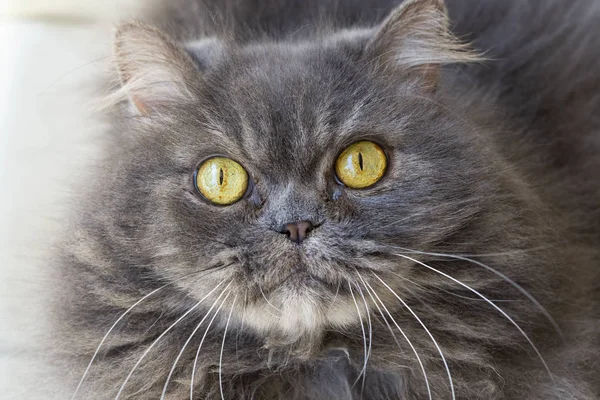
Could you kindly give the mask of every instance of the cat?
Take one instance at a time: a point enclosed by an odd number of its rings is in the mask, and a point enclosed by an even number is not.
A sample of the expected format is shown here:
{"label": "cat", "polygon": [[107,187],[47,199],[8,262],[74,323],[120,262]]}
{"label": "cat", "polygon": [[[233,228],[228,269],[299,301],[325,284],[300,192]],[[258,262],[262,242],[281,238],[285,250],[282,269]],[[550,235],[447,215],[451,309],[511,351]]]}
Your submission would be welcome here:
{"label": "cat", "polygon": [[82,189],[82,200],[56,258],[55,332],[66,382],[76,399],[473,399],[592,400],[600,397],[600,86],[600,2],[592,0],[404,0],[187,0],[150,3],[138,21],[123,23],[116,32],[114,69],[118,83],[106,100],[110,122],[104,157]]}

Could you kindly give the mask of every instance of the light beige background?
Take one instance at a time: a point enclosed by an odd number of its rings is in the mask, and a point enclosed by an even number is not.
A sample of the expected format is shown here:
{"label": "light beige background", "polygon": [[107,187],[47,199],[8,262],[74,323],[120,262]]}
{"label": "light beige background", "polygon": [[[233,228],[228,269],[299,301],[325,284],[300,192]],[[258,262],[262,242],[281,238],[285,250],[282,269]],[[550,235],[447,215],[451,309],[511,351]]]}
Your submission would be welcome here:
{"label": "light beige background", "polygon": [[55,380],[48,376],[39,358],[45,353],[33,334],[40,331],[47,335],[44,289],[48,287],[48,249],[58,236],[68,211],[70,194],[83,184],[87,165],[96,158],[97,145],[102,135],[102,128],[91,116],[88,110],[94,99],[90,87],[95,78],[106,66],[110,54],[111,26],[116,19],[128,18],[132,1],[126,0],[24,0],[14,1],[0,0],[0,398],[8,400],[35,399],[69,399],[70,394],[50,391]]}
{"label": "light beige background", "polygon": [[33,16],[61,16],[71,18],[80,18],[97,19],[117,16],[122,13],[124,8],[129,8],[133,5],[135,0],[0,0],[0,13],[6,15],[31,18]]}

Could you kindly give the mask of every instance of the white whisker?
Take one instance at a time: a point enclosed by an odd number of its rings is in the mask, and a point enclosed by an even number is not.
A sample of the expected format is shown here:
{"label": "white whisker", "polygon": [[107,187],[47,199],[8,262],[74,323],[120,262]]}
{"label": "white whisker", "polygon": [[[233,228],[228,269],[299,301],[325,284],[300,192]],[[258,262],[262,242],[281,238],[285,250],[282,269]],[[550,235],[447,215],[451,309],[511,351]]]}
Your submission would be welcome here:
{"label": "white whisker", "polygon": [[240,325],[236,333],[235,348],[236,360],[240,361],[239,360],[238,351],[239,353],[239,337],[241,332],[244,332],[246,314],[246,310],[248,291],[247,289],[244,296],[245,296],[243,303],[243,308],[241,314],[241,318]]}
{"label": "white whisker", "polygon": [[469,290],[484,300],[499,312],[516,327],[534,350],[553,382],[555,382],[554,378],[545,360],[533,342],[520,326],[503,310],[490,300],[476,290],[467,285],[455,278],[424,263],[403,254],[395,254],[398,256],[402,257],[427,268],[447,278]]}
{"label": "white whisker", "polygon": [[[440,288],[434,288],[447,294],[455,297],[473,301],[483,302],[484,300],[478,298],[474,298],[457,294]],[[431,290],[431,288],[426,287],[412,280],[402,276],[398,274],[394,274],[400,279],[410,283],[415,286],[427,291]],[[507,303],[510,302],[515,302],[519,300],[504,300],[490,299],[491,301],[500,303],[501,302]]]}
{"label": "white whisker", "polygon": [[[119,317],[112,325],[101,340],[89,362],[84,373],[77,386],[71,398],[71,400],[75,398],[92,366],[101,348],[109,336],[122,319],[126,316],[137,306],[142,302],[156,293],[173,283],[192,275],[196,274],[198,272],[193,272],[195,273],[187,274],[179,278],[168,284],[166,284],[156,289],[144,296],[136,302],[123,313]],[[208,270],[197,271],[200,272],[204,272]]]}
{"label": "white whisker", "polygon": [[[379,229],[386,229],[398,224],[409,221],[429,215],[433,212],[440,209],[447,209],[448,205],[444,203],[433,205],[428,205],[426,209],[424,209],[420,212],[414,212],[407,216],[393,221],[385,225],[377,227]],[[456,202],[456,205],[461,204],[463,205],[463,208],[471,206],[476,203],[477,199],[469,198]]]}
{"label": "white whisker", "polygon": [[341,281],[339,281],[337,287],[336,292],[333,298],[330,303],[329,308],[328,306],[328,311],[330,311],[332,309],[339,294],[339,292],[341,285]]}
{"label": "white whisker", "polygon": [[452,397],[453,400],[457,399],[456,398],[453,381],[450,370],[445,357],[439,345],[434,337],[426,326],[422,321],[403,299],[398,296],[396,292],[392,289],[377,275],[373,271],[373,275],[394,295],[413,316],[416,319],[426,332],[434,344],[442,360],[448,376]]}
{"label": "white whisker", "polygon": [[[454,297],[476,302],[485,302],[483,299],[466,296],[460,295],[447,290],[442,289],[438,289],[438,290],[447,294]],[[503,300],[497,299],[488,299],[491,301],[495,303],[513,303],[521,301],[525,301],[523,300],[515,300],[501,299]]]}
{"label": "white whisker", "polygon": [[227,299],[231,293],[231,290],[225,297],[214,314],[209,323],[202,337],[196,353],[193,365],[190,386],[190,400],[193,400],[193,385],[194,385],[197,363],[202,346],[207,335],[213,323]]}
{"label": "white whisker", "polygon": [[165,330],[144,352],[127,376],[125,380],[121,386],[114,400],[118,400],[127,384],[129,380],[137,368],[141,363],[146,356],[159,341],[172,329],[182,320],[186,317],[198,307],[202,304],[203,301],[207,298],[222,285],[225,281],[222,281],[206,295],[199,301],[187,311]]}
{"label": "white whisker", "polygon": [[364,350],[364,365],[362,369],[352,386],[353,388],[362,376],[363,378],[363,382],[365,378],[368,359],[366,334],[365,331],[362,316],[358,304],[354,295],[350,281],[348,281],[348,286],[358,314],[363,338]]}
{"label": "white whisker", "polygon": [[263,290],[261,286],[257,284],[258,288],[267,304],[272,307],[272,308],[276,310],[281,314],[282,311],[271,303],[268,299],[263,291]]}
{"label": "white whisker", "polygon": [[[392,328],[384,314],[378,303],[373,296],[368,288],[365,285],[365,289],[367,293],[373,302],[389,331],[397,345],[397,346],[402,353],[403,351],[402,347],[400,344]],[[361,275],[358,277],[362,279]]]}
{"label": "white whisker", "polygon": [[132,310],[142,302],[167,286],[168,284],[160,287],[156,289],[144,296],[136,302],[123,313],[121,315],[113,324],[103,337],[96,349],[90,361],[71,398],[73,400],[76,396],[97,356],[101,348],[108,337],[121,320]]}
{"label": "white whisker", "polygon": [[237,298],[237,293],[233,301],[226,324],[224,331],[221,348],[219,362],[219,369],[218,373],[219,379],[219,383],[221,398],[223,400],[225,400],[223,388],[222,373],[222,364],[225,341],[229,325],[235,305]]}
{"label": "white whisker", "polygon": [[460,255],[437,253],[425,252],[394,246],[390,246],[411,253],[456,259],[469,262],[479,266],[495,274],[507,282],[522,293],[524,295],[537,307],[548,320],[562,339],[565,339],[563,332],[558,324],[550,314],[535,297],[520,285],[501,272],[493,268],[488,265],[474,259]]}
{"label": "white whisker", "polygon": [[[423,374],[428,394],[429,400],[432,400],[432,395],[427,373],[424,367],[424,365],[416,349],[408,337],[399,325],[394,319],[389,311],[374,289],[369,283],[364,280],[364,279],[358,271],[356,271],[359,277],[365,286],[365,288],[377,306],[377,303],[373,297],[373,294],[384,309],[391,320],[402,335],[411,348],[415,356]],[[391,327],[387,323],[386,319],[386,323],[391,332]],[[382,315],[381,310],[378,305],[377,307],[379,311]],[[400,348],[397,341],[396,342]]]}
{"label": "white whisker", "polygon": [[195,335],[201,326],[208,317],[225,292],[229,287],[232,283],[231,281],[222,291],[219,295],[215,300],[212,305],[190,335],[180,351],[174,362],[164,385],[160,400],[164,400],[166,395],[167,389],[171,378],[180,359],[188,345]]}
{"label": "white whisker", "polygon": [[[366,364],[371,355],[372,349],[372,337],[373,339],[372,324],[370,310],[363,292],[359,284],[356,285],[356,286],[363,301],[365,308],[367,316],[367,320],[369,329],[369,338],[368,349],[365,364],[365,370],[366,368]],[[361,394],[361,398],[362,398],[364,390],[365,381],[366,377],[362,380]]]}

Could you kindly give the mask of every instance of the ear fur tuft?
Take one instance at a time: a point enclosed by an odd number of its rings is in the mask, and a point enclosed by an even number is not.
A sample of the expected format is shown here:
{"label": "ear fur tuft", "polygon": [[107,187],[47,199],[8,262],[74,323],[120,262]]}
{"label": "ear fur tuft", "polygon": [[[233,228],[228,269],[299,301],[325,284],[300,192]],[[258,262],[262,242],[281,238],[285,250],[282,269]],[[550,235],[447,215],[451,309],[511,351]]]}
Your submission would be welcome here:
{"label": "ear fur tuft", "polygon": [[194,84],[200,79],[200,74],[190,57],[183,48],[157,29],[139,22],[130,22],[122,25],[117,29],[114,46],[116,63],[122,86],[120,92],[125,93],[139,114],[149,114],[154,107],[171,102],[179,102],[193,99]]}
{"label": "ear fur tuft", "polygon": [[453,36],[449,29],[450,22],[444,0],[407,0],[397,7],[381,25],[373,38],[368,44],[366,50],[366,55],[378,67],[385,70],[415,72],[419,74],[432,85],[436,83],[439,73],[439,66],[448,64],[478,62],[482,60],[467,44],[461,42]]}

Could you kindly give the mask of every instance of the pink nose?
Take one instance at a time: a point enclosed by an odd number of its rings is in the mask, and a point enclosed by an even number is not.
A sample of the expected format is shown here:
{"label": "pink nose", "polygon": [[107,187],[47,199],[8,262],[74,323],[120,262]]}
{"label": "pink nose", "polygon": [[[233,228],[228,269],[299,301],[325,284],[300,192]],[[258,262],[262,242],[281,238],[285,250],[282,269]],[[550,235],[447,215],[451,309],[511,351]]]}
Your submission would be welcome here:
{"label": "pink nose", "polygon": [[282,230],[282,233],[286,234],[289,239],[295,243],[300,244],[307,238],[308,234],[312,231],[314,227],[312,223],[308,221],[297,221],[299,222],[285,224]]}

